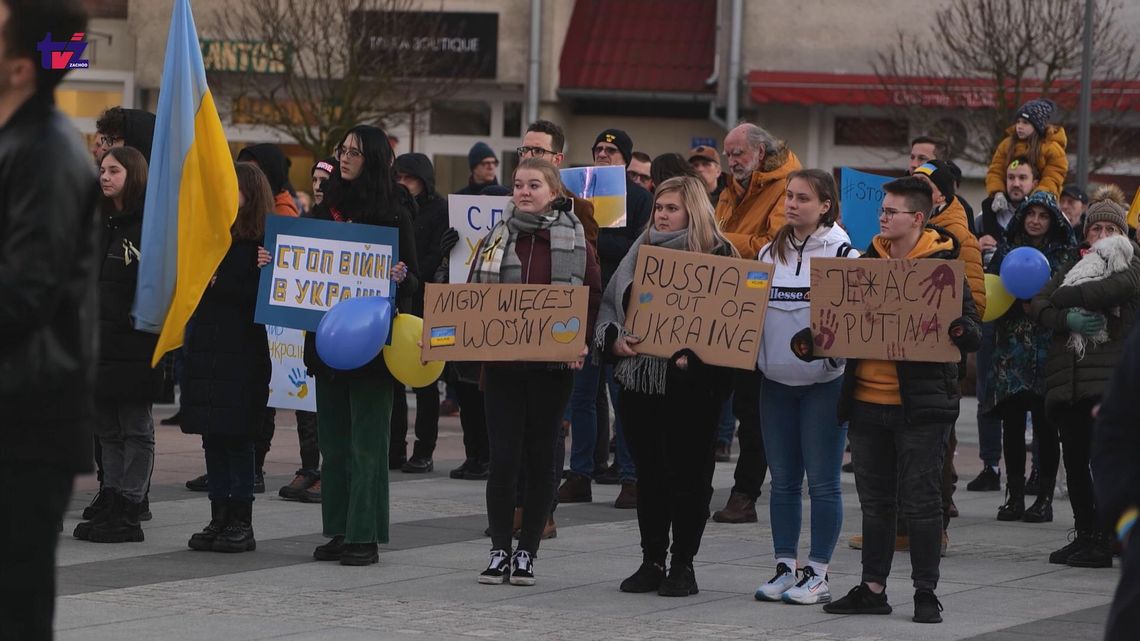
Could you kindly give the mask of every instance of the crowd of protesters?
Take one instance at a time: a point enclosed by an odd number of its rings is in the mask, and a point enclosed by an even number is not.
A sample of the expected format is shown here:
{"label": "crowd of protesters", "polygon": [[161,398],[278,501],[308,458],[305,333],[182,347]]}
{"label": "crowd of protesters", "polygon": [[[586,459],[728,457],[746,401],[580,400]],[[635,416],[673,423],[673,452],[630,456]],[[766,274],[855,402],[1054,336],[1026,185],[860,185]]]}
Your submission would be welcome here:
{"label": "crowd of protesters", "polygon": [[[442,381],[455,393],[441,400],[439,383],[417,389],[413,448],[407,455],[407,392],[379,357],[350,372],[327,365],[307,335],[304,363],[316,380],[316,413],[297,412],[301,467],[279,496],[320,505],[324,542],[312,557],[351,566],[375,564],[390,535],[389,473],[431,473],[441,407],[459,408],[466,457],[450,478],[485,482],[491,551],[480,584],[535,585],[541,540],[557,535],[553,514],[559,502],[592,502],[592,483],[622,484],[614,508],[636,509],[643,560],[618,590],[684,598],[699,591],[694,565],[710,510],[714,462],[730,460],[733,431],[739,442],[733,489],[715,521],[751,524],[768,470],[774,575],[755,589],[756,600],[821,606],[832,614],[889,614],[887,587],[895,550],[909,550],[915,622],[941,623],[943,608],[936,594],[954,506],[956,429],[968,354],[977,352],[978,423],[983,469],[967,490],[1001,491],[1000,457],[1005,456],[1005,493],[998,521],[1049,522],[1062,461],[1076,534],[1047,561],[1092,569],[1113,566],[1113,541],[1126,541],[1140,505],[1140,438],[1126,396],[1135,387],[1139,340],[1132,330],[1140,299],[1140,254],[1120,190],[1100,189],[1091,198],[1067,180],[1066,137],[1048,100],[1032,100],[1021,107],[989,166],[978,217],[958,192],[962,176],[943,141],[923,135],[912,142],[907,176],[886,183],[875,235],[867,247],[853,247],[845,230],[836,181],[830,172],[805,167],[786,144],[761,126],[744,123],[727,132],[723,156],[708,145],[650,158],[620,128],[600,131],[591,149],[594,165],[626,168],[626,225],[599,229],[592,207],[561,184],[565,132],[550,120],[534,121],[519,144],[517,168],[499,184],[495,150],[479,142],[467,154],[471,178],[459,194],[508,195],[511,203],[475,249],[468,282],[584,285],[589,288],[588,345],[574,362],[450,363]],[[150,366],[156,337],[133,329],[129,318],[143,253],[141,231],[154,115],[113,107],[100,118],[94,148],[85,154],[50,98],[61,74],[34,65],[37,20],[82,32],[85,19],[65,0],[16,11],[0,3],[6,75],[0,90],[0,175],[5,185],[0,221],[0,325],[8,337],[0,358],[0,399],[7,412],[0,478],[38,491],[4,495],[1,543],[25,553],[4,561],[0,623],[24,639],[50,636],[55,541],[74,475],[96,464],[100,488],[73,537],[95,543],[143,542],[155,442],[152,410],[170,373],[182,390],[177,424],[202,438],[206,474],[186,484],[208,492],[212,518],[187,541],[194,551],[255,551],[254,497],[265,490],[263,466],[274,434],[274,411],[267,407],[270,363],[265,328],[253,321],[268,215],[306,216],[347,225],[382,225],[397,230],[401,261],[391,267],[397,310],[422,315],[424,282],[447,282],[449,255],[457,240],[429,158],[416,152],[395,156],[390,136],[375,125],[354,126],[311,171],[311,200],[288,183],[289,159],[271,143],[248,146],[236,158],[239,199],[230,245],[190,321],[174,368]],[[946,260],[962,262],[961,313],[942,330],[961,354],[956,363],[817,356],[810,318],[811,260],[819,258]],[[640,354],[625,322],[638,251],[645,246],[772,263],[771,297],[756,366],[747,372],[707,364],[690,348],[664,358]],[[845,445],[849,450],[861,514],[861,579],[844,596],[833,599],[828,568],[843,524],[841,483]],[[1040,291],[986,322],[986,274],[998,275],[1012,251],[1035,247],[1048,261],[1050,280]],[[1137,554],[1129,552],[1110,628],[1131,629],[1140,596]],[[810,503],[810,548],[799,555],[805,475]],[[55,151],[52,172],[42,172],[25,159],[46,144]],[[1024,444],[1027,424],[1035,433],[1031,453]],[[58,254],[72,256],[61,268],[49,265]]]}

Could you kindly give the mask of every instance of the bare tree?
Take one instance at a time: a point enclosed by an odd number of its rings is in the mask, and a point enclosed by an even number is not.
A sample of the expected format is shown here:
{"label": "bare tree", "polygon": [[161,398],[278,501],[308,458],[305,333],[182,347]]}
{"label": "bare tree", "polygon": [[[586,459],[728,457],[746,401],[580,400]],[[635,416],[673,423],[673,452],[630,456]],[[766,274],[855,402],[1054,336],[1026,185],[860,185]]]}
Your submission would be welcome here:
{"label": "bare tree", "polygon": [[459,47],[444,31],[439,12],[424,11],[417,0],[255,0],[229,3],[214,14],[220,36],[230,42],[245,43],[252,62],[237,71],[211,71],[209,81],[231,104],[235,121],[267,126],[294,139],[317,158],[328,155],[348,129],[360,123],[391,127],[420,106],[451,93],[480,72],[475,62],[458,62],[453,52]]}
{"label": "bare tree", "polygon": [[[1062,110],[1058,122],[1075,122],[1080,82],[1084,0],[955,0],[937,11],[927,33],[916,34],[900,29],[895,40],[881,51],[874,66],[882,87],[887,91],[897,116],[908,120],[920,130],[948,138],[957,155],[977,163],[985,164],[1013,121],[1016,110],[1026,99],[1039,96],[1054,100]],[[1135,39],[1118,24],[1119,0],[1097,0],[1092,28],[1094,93],[1093,130],[1090,166],[1098,169],[1120,157],[1119,144],[1126,132],[1123,126],[1132,100],[1119,84],[1140,78]],[[1077,132],[1069,131],[1070,142]]]}

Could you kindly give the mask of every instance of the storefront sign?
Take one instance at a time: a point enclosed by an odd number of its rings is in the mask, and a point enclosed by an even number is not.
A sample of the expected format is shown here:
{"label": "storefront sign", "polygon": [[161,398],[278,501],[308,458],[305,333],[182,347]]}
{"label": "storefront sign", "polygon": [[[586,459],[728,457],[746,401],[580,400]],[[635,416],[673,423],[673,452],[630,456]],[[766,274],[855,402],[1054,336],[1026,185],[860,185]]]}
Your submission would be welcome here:
{"label": "storefront sign", "polygon": [[200,44],[205,70],[219,72],[249,72],[271,74],[284,74],[290,65],[290,52],[284,44],[201,39]]}
{"label": "storefront sign", "polygon": [[359,10],[352,13],[352,41],[361,41],[366,50],[376,54],[375,64],[390,64],[409,54],[422,53],[409,68],[395,71],[397,75],[408,77],[466,77],[494,79],[497,73],[497,58],[498,14],[467,12],[390,12]]}

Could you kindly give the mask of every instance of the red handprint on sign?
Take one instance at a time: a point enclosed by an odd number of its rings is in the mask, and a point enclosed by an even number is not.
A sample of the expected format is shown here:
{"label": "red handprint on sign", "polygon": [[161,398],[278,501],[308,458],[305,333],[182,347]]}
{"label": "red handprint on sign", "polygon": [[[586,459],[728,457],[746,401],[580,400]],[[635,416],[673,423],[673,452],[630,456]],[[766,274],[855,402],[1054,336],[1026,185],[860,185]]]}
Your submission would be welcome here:
{"label": "red handprint on sign", "polygon": [[887,360],[893,361],[906,360],[906,355],[905,350],[899,343],[892,343],[887,346]]}
{"label": "red handprint on sign", "polygon": [[839,318],[834,312],[828,309],[821,310],[818,322],[812,324],[815,345],[823,349],[830,349],[834,343],[836,332],[839,326]]}
{"label": "red handprint on sign", "polygon": [[[919,284],[928,284],[922,295],[926,297],[926,302],[937,307],[941,307],[943,292],[946,287],[950,287],[952,296],[956,295],[956,290],[955,277],[952,269],[947,265],[943,264],[936,267],[932,273],[927,278],[922,280]],[[938,303],[934,303],[936,295]]]}

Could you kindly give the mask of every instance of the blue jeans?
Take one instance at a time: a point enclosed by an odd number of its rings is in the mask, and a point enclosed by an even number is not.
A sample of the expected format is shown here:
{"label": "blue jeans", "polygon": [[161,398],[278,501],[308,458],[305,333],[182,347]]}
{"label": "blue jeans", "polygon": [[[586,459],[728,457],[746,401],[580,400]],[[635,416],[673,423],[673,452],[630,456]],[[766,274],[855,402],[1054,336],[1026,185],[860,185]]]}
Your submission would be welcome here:
{"label": "blue jeans", "polygon": [[613,377],[613,365],[594,365],[592,352],[585,360],[583,368],[576,373],[569,411],[572,441],[570,460],[570,469],[574,473],[589,477],[594,475],[594,453],[597,442],[597,418],[596,401],[601,374],[604,368],[610,399],[615,409],[614,427],[617,441],[616,462],[618,466],[619,476],[622,481],[637,479],[636,469],[625,442],[623,429],[619,414],[620,390]]}
{"label": "blue jeans", "polygon": [[736,426],[736,419],[733,413],[733,396],[730,394],[729,398],[723,403],[721,409],[717,439],[718,443],[723,444],[731,445],[735,434]]}
{"label": "blue jeans", "polygon": [[764,445],[771,476],[770,516],[776,558],[796,558],[802,518],[802,484],[806,472],[811,503],[811,544],[808,559],[818,563],[829,563],[840,533],[843,516],[840,480],[847,429],[838,422],[837,406],[842,384],[842,376],[830,382],[801,386],[789,386],[765,378],[760,389],[760,406]]}

